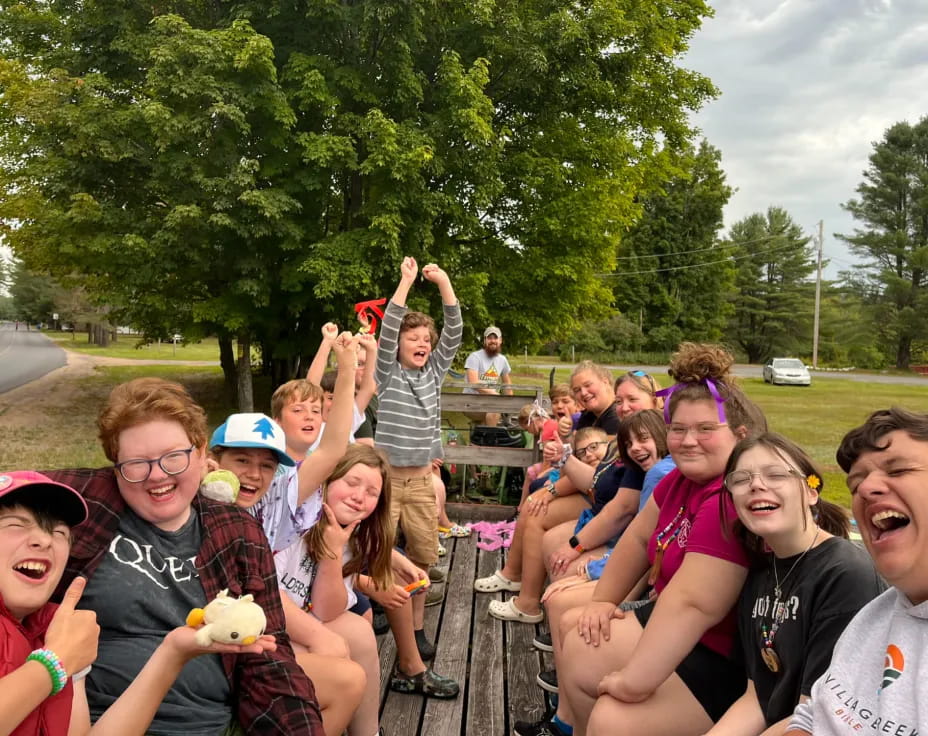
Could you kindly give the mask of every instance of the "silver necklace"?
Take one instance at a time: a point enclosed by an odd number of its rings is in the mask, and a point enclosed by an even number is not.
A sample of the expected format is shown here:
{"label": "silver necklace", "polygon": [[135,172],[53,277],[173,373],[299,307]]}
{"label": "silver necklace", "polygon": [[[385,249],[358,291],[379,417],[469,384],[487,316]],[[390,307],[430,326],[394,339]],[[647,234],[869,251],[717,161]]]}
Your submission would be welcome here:
{"label": "silver necklace", "polygon": [[821,529],[817,528],[816,533],[810,544],[806,549],[793,564],[783,579],[782,584],[779,580],[775,553],[773,556],[773,568],[775,580],[775,586],[774,590],[775,596],[775,601],[781,600],[781,585],[785,583],[801,561],[811,549],[817,540],[820,533]]}

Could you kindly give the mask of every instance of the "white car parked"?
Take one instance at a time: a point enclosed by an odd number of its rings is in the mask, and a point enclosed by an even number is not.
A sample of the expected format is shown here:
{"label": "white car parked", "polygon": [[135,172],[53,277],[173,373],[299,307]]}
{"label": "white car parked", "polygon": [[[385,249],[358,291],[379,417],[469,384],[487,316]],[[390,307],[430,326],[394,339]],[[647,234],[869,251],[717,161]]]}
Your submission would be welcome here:
{"label": "white car parked", "polygon": [[763,381],[774,384],[811,386],[811,376],[807,368],[801,360],[793,358],[773,358],[763,367]]}

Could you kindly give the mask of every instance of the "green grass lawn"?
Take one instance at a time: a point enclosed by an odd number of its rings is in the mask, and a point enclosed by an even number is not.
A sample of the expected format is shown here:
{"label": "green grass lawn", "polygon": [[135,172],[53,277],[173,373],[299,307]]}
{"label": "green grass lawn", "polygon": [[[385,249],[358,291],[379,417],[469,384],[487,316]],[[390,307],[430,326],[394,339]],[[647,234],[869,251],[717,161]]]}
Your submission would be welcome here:
{"label": "green grass lawn", "polygon": [[[155,375],[182,382],[207,411],[211,428],[217,426],[234,408],[223,392],[220,368],[169,366],[117,366],[97,368],[93,376],[77,380],[59,399],[57,394],[35,406],[27,421],[10,421],[0,413],[0,469],[94,466],[105,462],[96,437],[95,417],[112,386],[135,377]],[[811,387],[776,387],[765,384],[759,379],[743,379],[740,385],[764,410],[771,428],[788,436],[805,448],[821,467],[824,475],[826,497],[845,506],[851,502],[842,475],[834,460],[834,453],[842,436],[851,428],[862,423],[871,411],[896,405],[928,413],[928,387],[870,383],[836,379],[815,381]],[[514,383],[548,386],[548,370],[515,367]],[[266,379],[258,378],[255,383],[255,404],[258,411],[268,411],[270,388]],[[555,381],[566,381],[570,368],[557,370]],[[447,417],[455,427],[468,425],[462,417]]]}
{"label": "green grass lawn", "polygon": [[45,331],[44,334],[66,349],[91,355],[116,358],[150,360],[174,360],[219,361],[219,350],[216,338],[206,338],[196,343],[185,344],[181,343],[140,344],[140,337],[136,335],[119,335],[117,341],[104,348],[87,342],[86,333]]}

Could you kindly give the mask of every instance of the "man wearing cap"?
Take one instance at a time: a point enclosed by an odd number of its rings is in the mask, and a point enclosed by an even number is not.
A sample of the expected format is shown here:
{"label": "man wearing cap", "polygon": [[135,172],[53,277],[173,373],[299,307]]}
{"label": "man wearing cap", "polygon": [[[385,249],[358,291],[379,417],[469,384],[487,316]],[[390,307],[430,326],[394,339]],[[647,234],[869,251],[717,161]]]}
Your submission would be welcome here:
{"label": "man wearing cap", "polygon": [[[502,337],[500,329],[493,324],[484,330],[483,348],[471,353],[465,361],[466,379],[469,384],[481,384],[481,387],[465,388],[463,393],[497,395],[501,393],[512,395],[512,389],[503,388],[504,385],[511,385],[511,367],[506,357],[501,354]],[[467,413],[468,417],[477,423],[493,426],[498,425],[500,417],[499,413]]]}

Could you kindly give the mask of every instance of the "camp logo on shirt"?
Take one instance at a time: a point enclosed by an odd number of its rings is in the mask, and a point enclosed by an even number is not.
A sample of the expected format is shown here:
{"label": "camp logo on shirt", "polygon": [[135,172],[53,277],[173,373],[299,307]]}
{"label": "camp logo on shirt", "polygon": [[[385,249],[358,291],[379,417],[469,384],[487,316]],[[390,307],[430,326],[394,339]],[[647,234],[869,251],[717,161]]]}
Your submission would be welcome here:
{"label": "camp logo on shirt", "polygon": [[905,665],[905,659],[901,650],[895,644],[888,644],[884,660],[884,669],[880,688],[878,692],[881,692],[892,684],[902,675]]}

